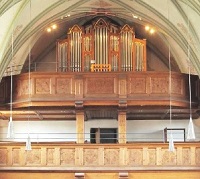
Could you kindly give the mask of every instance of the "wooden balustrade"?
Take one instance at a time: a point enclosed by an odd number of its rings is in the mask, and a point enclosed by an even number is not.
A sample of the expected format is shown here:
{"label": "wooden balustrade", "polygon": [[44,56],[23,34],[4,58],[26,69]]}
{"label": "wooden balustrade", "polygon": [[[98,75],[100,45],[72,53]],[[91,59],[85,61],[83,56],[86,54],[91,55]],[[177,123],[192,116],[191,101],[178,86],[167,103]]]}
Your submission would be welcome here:
{"label": "wooden balustrade", "polygon": [[[125,73],[113,72],[106,72],[102,73],[81,73],[77,74],[71,73],[31,73],[31,89],[29,90],[29,74],[22,74],[14,77],[13,97],[14,107],[20,107],[32,105],[33,106],[74,106],[74,101],[84,101],[83,105],[108,105],[118,105],[120,100],[125,100],[129,106],[137,105],[142,106],[146,105],[163,106],[169,105],[169,89],[168,85],[169,77],[169,72],[129,72]],[[185,107],[189,107],[188,88],[188,74],[172,73],[172,80],[171,101],[172,106]],[[9,78],[2,79],[0,94],[0,103],[9,103]],[[192,93],[192,100],[193,104],[198,101],[195,90],[195,84],[198,79],[194,74],[192,77],[192,85],[194,90]]]}
{"label": "wooden balustrade", "polygon": [[25,143],[0,143],[0,170],[17,169],[21,170],[25,169],[34,170],[46,170],[47,168],[53,170],[63,170],[62,168],[69,171],[106,171],[110,170],[121,171],[144,170],[200,170],[200,143],[175,143],[175,152],[168,152],[168,143],[147,143],[117,144],[85,144],[59,143],[37,143],[32,144],[32,151],[25,151]]}

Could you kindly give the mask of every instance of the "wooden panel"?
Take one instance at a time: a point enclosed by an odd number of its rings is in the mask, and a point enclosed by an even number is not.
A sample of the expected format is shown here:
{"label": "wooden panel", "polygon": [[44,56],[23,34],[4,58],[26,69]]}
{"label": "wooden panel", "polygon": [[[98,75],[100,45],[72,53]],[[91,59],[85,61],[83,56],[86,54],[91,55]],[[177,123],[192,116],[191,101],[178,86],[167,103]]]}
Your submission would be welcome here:
{"label": "wooden panel", "polygon": [[129,173],[129,179],[199,179],[200,173],[199,171],[191,171],[193,172],[185,171],[158,171],[160,172],[152,171],[146,171],[144,172],[139,172]]}
{"label": "wooden panel", "polygon": [[184,83],[183,79],[176,77],[172,77],[171,81],[171,85],[172,89],[171,87],[171,93],[174,94],[179,95],[183,95],[185,91],[183,87],[184,87]]}
{"label": "wooden panel", "polygon": [[50,78],[46,78],[40,77],[42,78],[36,78],[35,86],[35,90],[36,94],[50,94],[51,92],[51,80]]}
{"label": "wooden panel", "polygon": [[60,163],[61,165],[66,166],[70,166],[75,165],[75,149],[73,148],[63,148],[61,149],[60,150],[60,158],[61,156],[60,161],[61,159]]}
{"label": "wooden panel", "polygon": [[118,173],[86,173],[85,175],[85,179],[119,179]]}
{"label": "wooden panel", "polygon": [[43,178],[50,179],[74,179],[74,173],[70,173],[56,172],[58,173],[52,172],[39,172],[41,173],[37,172],[38,173],[34,172],[29,172],[23,171],[25,172],[0,172],[0,179],[45,179]]}
{"label": "wooden panel", "polygon": [[54,153],[55,155],[55,148],[47,148],[46,151],[46,160],[47,160],[46,164],[49,166],[55,165],[54,166],[56,165],[55,157]]}
{"label": "wooden panel", "polygon": [[7,148],[0,148],[0,166],[2,166],[7,165],[8,159],[8,152]]}
{"label": "wooden panel", "polygon": [[83,157],[84,165],[86,166],[95,166],[99,165],[98,160],[99,162],[99,156],[98,152],[99,152],[97,148],[92,148],[88,149],[84,149],[84,154],[83,152],[84,158]]}
{"label": "wooden panel", "polygon": [[105,148],[104,151],[104,165],[111,166],[109,165],[114,166],[112,165],[117,166],[119,165],[119,149]]}
{"label": "wooden panel", "polygon": [[0,84],[0,103],[4,103],[6,98],[6,82],[9,82],[4,79],[3,78]]}
{"label": "wooden panel", "polygon": [[[200,171],[158,171],[160,172],[154,171],[134,171],[136,172],[132,172],[128,173],[128,178],[131,179],[180,179],[199,179],[200,173]],[[13,172],[8,171],[10,172],[0,172],[0,178],[3,179],[42,179],[46,178],[51,179],[73,179],[75,174],[74,173],[56,172],[55,171],[51,172],[52,171],[44,172],[25,172],[27,171],[22,172],[18,171],[19,172]],[[117,179],[119,178],[119,174],[114,172],[110,173],[106,172],[102,173],[103,172],[94,172],[96,173],[90,172],[92,173],[85,173],[85,179]]]}
{"label": "wooden panel", "polygon": [[169,92],[169,81],[168,77],[164,76],[166,77],[151,77],[151,83],[150,81],[151,85],[151,93],[154,94],[168,94]]}
{"label": "wooden panel", "polygon": [[97,170],[101,168],[100,170],[107,170],[115,168],[118,170],[122,167],[124,167],[128,170],[135,170],[139,168],[139,170],[151,169],[162,170],[166,169],[179,170],[184,167],[184,170],[195,170],[199,169],[200,163],[200,143],[175,143],[176,148],[175,152],[168,152],[168,144],[158,143],[145,143],[123,144],[86,144],[60,143],[54,143],[32,144],[32,151],[25,151],[25,144],[11,143],[0,144],[0,170],[5,169],[11,169],[16,167],[24,169],[24,167],[30,170],[34,170],[40,168],[42,171],[44,167],[49,167],[53,170],[54,168],[62,170],[64,166],[66,170],[77,170],[81,168],[87,168],[87,170]]}
{"label": "wooden panel", "polygon": [[73,89],[72,83],[72,79],[70,78],[56,78],[56,94],[71,94],[73,93],[72,89]]}
{"label": "wooden panel", "polygon": [[130,94],[146,94],[147,92],[147,86],[146,88],[147,82],[147,78],[143,77],[131,77],[130,80]]}
{"label": "wooden panel", "polygon": [[40,165],[41,167],[41,148],[34,148],[30,151],[27,151],[26,154],[26,165],[29,166],[29,165],[31,166],[35,166]]}
{"label": "wooden panel", "polygon": [[86,90],[86,95],[91,95],[95,94],[95,95],[99,94],[103,95],[104,94],[113,94],[115,93],[115,89],[116,85],[115,84],[115,80],[113,76],[113,78],[105,77],[103,78],[99,77],[95,76],[97,77],[90,77],[86,79],[86,84],[85,82]]}
{"label": "wooden panel", "polygon": [[128,156],[127,154],[128,158],[128,165],[133,166],[141,166],[143,163],[143,153],[142,149],[129,149],[128,152]]}
{"label": "wooden panel", "polygon": [[[29,85],[28,74],[23,74],[19,75],[14,78],[14,107],[26,107],[30,105],[35,106],[68,106],[74,106],[76,100],[84,101],[84,105],[118,105],[118,101],[122,99],[127,101],[128,106],[142,106],[146,105],[157,106],[164,106],[169,105],[169,72],[133,72],[129,73],[113,72],[92,73],[88,72],[82,73],[70,73],[31,73],[31,89],[29,89]],[[188,107],[188,76],[180,73],[172,73],[172,91],[171,96],[172,106],[184,107]],[[0,99],[6,99],[9,103],[9,97],[7,97],[4,90],[0,90]],[[192,99],[194,103],[198,101],[198,97],[194,95],[198,89],[194,88]],[[7,82],[1,84],[2,89],[5,89],[9,82],[9,78],[5,78]],[[193,75],[192,78],[192,85],[195,86],[195,82],[197,82],[197,77]],[[32,103],[26,102],[31,100]],[[32,94],[29,96],[29,92]]]}

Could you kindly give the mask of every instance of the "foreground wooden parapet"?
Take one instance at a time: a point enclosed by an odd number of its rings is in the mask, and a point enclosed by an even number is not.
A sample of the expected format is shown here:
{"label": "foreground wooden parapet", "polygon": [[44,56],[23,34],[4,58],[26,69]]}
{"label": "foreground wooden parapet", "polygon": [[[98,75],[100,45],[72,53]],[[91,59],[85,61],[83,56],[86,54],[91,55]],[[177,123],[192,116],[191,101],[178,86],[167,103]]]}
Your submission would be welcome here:
{"label": "foreground wooden parapet", "polygon": [[25,151],[25,143],[0,143],[0,171],[13,170],[48,170],[81,171],[120,171],[147,170],[186,170],[200,170],[200,143],[175,143],[175,152],[168,152],[168,144],[162,143],[146,143],[116,144],[87,144],[65,143],[32,143],[32,151]]}

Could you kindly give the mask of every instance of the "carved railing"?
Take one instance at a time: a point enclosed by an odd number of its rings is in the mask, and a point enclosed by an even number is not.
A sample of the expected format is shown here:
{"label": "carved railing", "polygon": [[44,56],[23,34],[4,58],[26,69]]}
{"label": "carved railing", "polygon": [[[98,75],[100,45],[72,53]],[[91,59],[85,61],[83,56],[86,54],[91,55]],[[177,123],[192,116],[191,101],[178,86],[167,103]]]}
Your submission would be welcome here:
{"label": "carved railing", "polygon": [[[169,105],[169,72],[129,72],[125,73],[113,72],[106,72],[102,73],[80,73],[76,74],[72,73],[30,73],[30,85],[29,82],[29,73],[14,76],[13,81],[14,81],[13,88],[13,102],[15,107],[26,106],[30,105],[30,100],[33,107],[34,105],[41,106],[49,106],[62,105],[74,106],[75,101],[84,101],[85,104],[90,105],[95,105],[103,102],[103,105],[118,105],[121,100],[125,101],[129,106],[140,105],[155,105],[164,106]],[[172,106],[185,107],[189,107],[188,86],[188,74],[172,73],[171,104]],[[8,76],[1,81],[0,98],[0,103],[9,103],[10,93],[10,80]],[[192,102],[198,102],[198,98],[196,95],[195,87],[198,80],[197,76],[193,75],[191,79],[192,91]]]}
{"label": "carved railing", "polygon": [[32,143],[32,151],[25,151],[25,143],[0,143],[0,170],[9,169],[19,169],[41,170],[47,167],[52,170],[57,170],[63,168],[71,171],[76,170],[85,170],[89,171],[100,170],[108,170],[113,169],[116,171],[125,170],[123,171],[140,170],[200,170],[200,143],[175,143],[175,152],[169,152],[168,148],[168,144],[162,143],[146,143],[116,144],[85,144],[61,143]]}

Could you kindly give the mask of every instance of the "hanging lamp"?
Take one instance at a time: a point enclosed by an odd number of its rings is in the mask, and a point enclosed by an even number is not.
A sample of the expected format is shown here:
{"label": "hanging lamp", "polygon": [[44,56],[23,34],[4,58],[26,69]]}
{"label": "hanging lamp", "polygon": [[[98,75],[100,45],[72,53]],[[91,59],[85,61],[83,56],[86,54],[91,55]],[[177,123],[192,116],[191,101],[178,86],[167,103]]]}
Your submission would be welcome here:
{"label": "hanging lamp", "polygon": [[[171,97],[171,90],[172,92],[171,88],[172,90],[171,83],[172,85],[171,80],[171,66],[170,51],[170,44],[169,46],[169,104],[170,102],[169,107],[170,121],[170,125],[171,127],[172,119],[172,112]],[[169,150],[170,152],[174,152],[175,148],[174,147],[174,143],[172,130],[170,130],[169,146]]]}
{"label": "hanging lamp", "polygon": [[[28,79],[29,95],[29,101],[31,100],[30,96],[31,90],[31,84],[30,71],[31,57],[30,42],[32,41],[29,41],[29,47],[28,62],[29,62],[28,65],[29,63],[28,68]],[[30,118],[30,112],[28,115],[28,122],[27,120],[28,124],[28,134],[26,140],[26,145],[25,150],[30,151],[28,150],[32,150],[31,142],[30,133],[29,135],[30,126],[29,124],[30,120],[29,122]],[[30,1],[30,23],[31,21],[31,0]],[[30,105],[29,103],[29,107],[30,109]]]}
{"label": "hanging lamp", "polygon": [[[188,80],[189,84],[189,112],[190,114],[188,127],[187,134],[187,139],[190,140],[195,140],[195,134],[193,122],[192,117],[192,107],[191,102],[192,104],[191,99],[191,68],[190,53],[189,35],[190,30],[189,21],[189,16],[187,16],[188,24],[187,23],[188,27],[188,32],[187,43],[188,47],[187,52],[188,60],[189,66],[188,64],[189,82]],[[187,11],[189,12],[188,9]]]}
{"label": "hanging lamp", "polygon": [[7,134],[7,138],[9,139],[13,139],[14,137],[14,126],[13,122],[12,113],[13,105],[12,107],[13,103],[12,105],[13,101],[13,73],[12,75],[13,71],[12,63],[13,57],[13,33],[12,31],[12,35],[11,40],[12,38],[11,42],[12,41],[11,45],[12,43],[11,49],[12,53],[11,51],[12,57],[11,61],[10,65],[11,63],[10,67],[11,65],[10,69],[11,73],[10,74],[10,86],[11,84],[10,91],[10,116],[8,124]]}
{"label": "hanging lamp", "polygon": [[[168,40],[168,51],[169,49],[168,55],[169,71],[169,113],[170,117],[169,115],[170,121],[170,127],[171,129],[172,121],[172,108],[171,99],[172,85],[171,78],[172,80],[171,69],[171,57],[170,59],[171,53],[170,44]],[[173,136],[172,129],[170,130],[169,143],[168,149],[170,152],[174,152],[175,149],[174,145],[174,141]],[[167,1],[168,7],[168,21],[169,19],[169,0]]]}
{"label": "hanging lamp", "polygon": [[189,71],[189,112],[190,114],[188,127],[187,134],[187,139],[190,140],[195,140],[195,134],[193,122],[192,117],[192,109],[191,102],[192,104],[191,99],[191,73],[190,64],[190,60],[189,55],[190,57],[189,50],[189,41],[188,43],[188,55]]}

